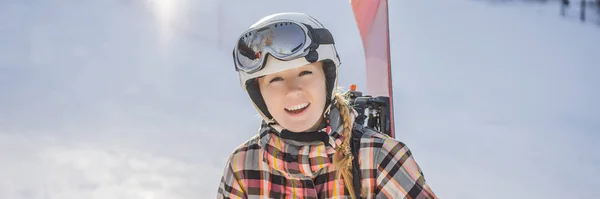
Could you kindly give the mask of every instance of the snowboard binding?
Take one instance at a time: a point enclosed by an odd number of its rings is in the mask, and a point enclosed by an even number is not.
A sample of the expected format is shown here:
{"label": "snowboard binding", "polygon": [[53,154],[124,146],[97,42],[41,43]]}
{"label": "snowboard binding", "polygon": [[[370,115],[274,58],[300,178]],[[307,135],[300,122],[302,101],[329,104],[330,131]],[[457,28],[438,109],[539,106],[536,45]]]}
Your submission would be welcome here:
{"label": "snowboard binding", "polygon": [[356,123],[373,129],[377,131],[385,134],[391,137],[390,108],[389,97],[383,96],[377,96],[375,97],[368,95],[363,96],[362,92],[356,90],[356,85],[352,84],[349,91],[345,93],[349,101],[349,105],[355,109],[359,115],[355,118]]}

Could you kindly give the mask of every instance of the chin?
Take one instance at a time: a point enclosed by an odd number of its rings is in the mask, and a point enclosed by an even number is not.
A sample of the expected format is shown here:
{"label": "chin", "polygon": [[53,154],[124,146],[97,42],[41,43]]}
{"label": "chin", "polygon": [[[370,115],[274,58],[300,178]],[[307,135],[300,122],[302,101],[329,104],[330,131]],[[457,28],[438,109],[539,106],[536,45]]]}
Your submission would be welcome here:
{"label": "chin", "polygon": [[294,132],[298,132],[298,133],[307,131],[308,130],[312,127],[312,125],[304,124],[299,124],[294,122],[290,122],[293,124],[290,124],[286,125],[282,124],[282,127],[290,131]]}
{"label": "chin", "polygon": [[304,132],[309,130],[316,125],[317,122],[319,121],[318,118],[314,119],[315,118],[311,118],[303,121],[297,121],[289,120],[287,121],[283,124],[281,124],[283,128],[293,132]]}

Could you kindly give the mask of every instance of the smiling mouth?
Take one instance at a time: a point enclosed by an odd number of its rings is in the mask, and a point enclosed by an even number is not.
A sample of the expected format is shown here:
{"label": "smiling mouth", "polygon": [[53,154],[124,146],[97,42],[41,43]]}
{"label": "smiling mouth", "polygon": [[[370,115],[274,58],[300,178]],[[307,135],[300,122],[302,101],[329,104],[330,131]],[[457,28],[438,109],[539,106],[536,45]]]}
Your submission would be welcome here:
{"label": "smiling mouth", "polygon": [[310,103],[304,103],[292,107],[286,108],[284,108],[286,112],[287,112],[294,115],[297,114],[301,113],[305,110],[310,106]]}

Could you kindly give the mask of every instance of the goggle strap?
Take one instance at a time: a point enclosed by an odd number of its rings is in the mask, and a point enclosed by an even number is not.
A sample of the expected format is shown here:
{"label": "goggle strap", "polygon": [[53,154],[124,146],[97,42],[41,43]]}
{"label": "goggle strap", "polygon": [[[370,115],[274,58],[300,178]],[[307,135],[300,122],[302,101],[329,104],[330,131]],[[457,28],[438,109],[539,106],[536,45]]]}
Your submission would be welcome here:
{"label": "goggle strap", "polygon": [[313,35],[312,33],[313,38],[311,39],[316,40],[313,42],[320,44],[335,44],[334,41],[332,34],[327,29],[323,29],[319,28],[320,29],[312,29]]}
{"label": "goggle strap", "polygon": [[233,63],[235,71],[239,71],[238,66],[237,68],[238,62],[236,58],[236,51],[237,47],[233,48],[232,52],[232,56],[234,64]]}

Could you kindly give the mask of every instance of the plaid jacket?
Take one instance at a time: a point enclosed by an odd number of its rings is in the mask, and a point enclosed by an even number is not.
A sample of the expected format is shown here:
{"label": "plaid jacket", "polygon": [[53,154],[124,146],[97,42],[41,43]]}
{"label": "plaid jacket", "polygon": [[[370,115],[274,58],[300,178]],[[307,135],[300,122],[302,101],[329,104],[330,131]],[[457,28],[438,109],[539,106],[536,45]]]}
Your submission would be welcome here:
{"label": "plaid jacket", "polygon": [[[258,134],[235,149],[229,158],[219,185],[217,198],[278,198],[308,198],[312,199],[339,198],[351,198],[346,186],[342,179],[336,179],[336,171],[333,167],[332,159],[336,146],[342,143],[343,138],[339,133],[343,127],[339,120],[339,112],[332,108],[330,119],[330,126],[324,129],[327,133],[329,142],[302,142],[280,138],[281,126],[262,126]],[[360,139],[359,160],[361,180],[362,198],[427,199],[437,197],[426,183],[420,168],[413,158],[410,150],[403,143],[385,135],[371,130],[364,130]]]}

